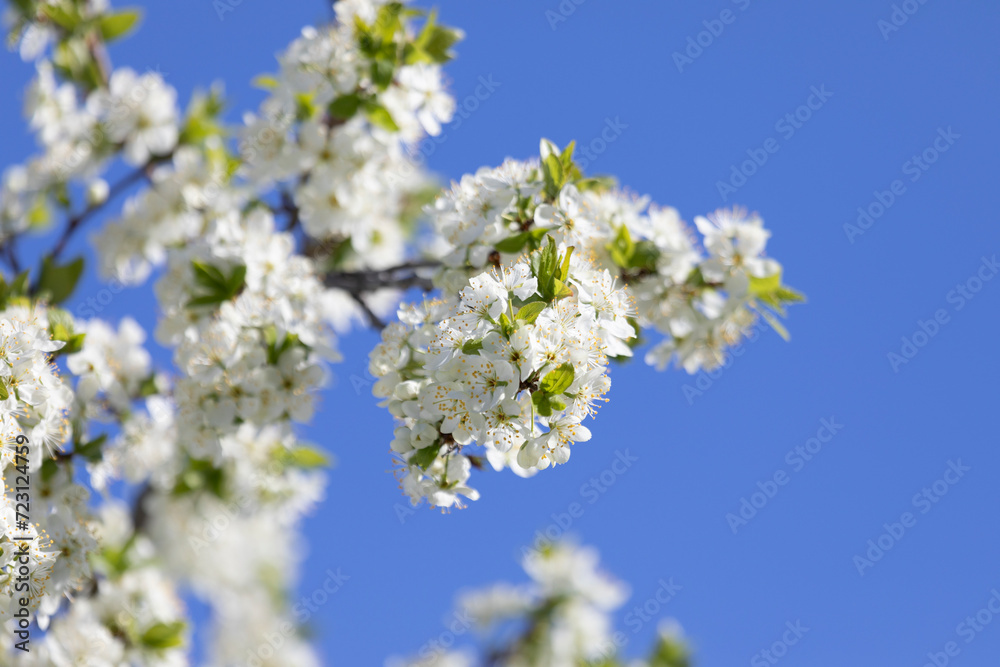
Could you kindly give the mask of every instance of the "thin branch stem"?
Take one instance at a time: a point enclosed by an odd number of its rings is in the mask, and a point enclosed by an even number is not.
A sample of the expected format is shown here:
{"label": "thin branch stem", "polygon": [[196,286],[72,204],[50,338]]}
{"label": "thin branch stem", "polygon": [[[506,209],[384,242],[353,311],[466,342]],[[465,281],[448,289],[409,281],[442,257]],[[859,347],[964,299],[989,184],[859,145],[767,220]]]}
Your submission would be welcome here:
{"label": "thin branch stem", "polygon": [[431,291],[434,287],[432,280],[418,273],[419,269],[433,268],[440,266],[439,262],[431,260],[416,260],[393,267],[382,269],[373,269],[350,272],[330,272],[324,278],[324,282],[327,287],[341,289],[348,292],[365,313],[372,325],[380,330],[387,326],[372,310],[364,298],[365,294],[386,288],[403,289],[417,287],[425,291]]}
{"label": "thin branch stem", "polygon": [[361,308],[365,313],[369,320],[372,326],[381,331],[386,325],[386,323],[378,317],[367,303],[362,295],[352,293],[351,295],[354,300]]}
{"label": "thin branch stem", "polygon": [[148,178],[151,170],[155,164],[169,158],[167,156],[153,158],[143,166],[135,170],[109,188],[108,195],[103,202],[88,205],[86,208],[69,218],[62,234],[52,252],[52,258],[57,259],[63,251],[68,241],[88,219],[101,210],[108,203],[126,189],[143,178]]}

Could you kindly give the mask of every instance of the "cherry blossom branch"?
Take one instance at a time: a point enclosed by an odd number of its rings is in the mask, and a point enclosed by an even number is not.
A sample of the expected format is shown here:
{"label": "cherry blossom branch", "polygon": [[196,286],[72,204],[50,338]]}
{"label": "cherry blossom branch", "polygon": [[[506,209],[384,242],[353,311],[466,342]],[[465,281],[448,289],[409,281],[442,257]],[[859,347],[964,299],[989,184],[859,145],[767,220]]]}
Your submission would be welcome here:
{"label": "cherry blossom branch", "polygon": [[379,330],[384,329],[386,325],[374,312],[365,300],[364,295],[384,288],[405,289],[416,287],[426,292],[435,289],[432,280],[419,274],[419,269],[438,267],[440,263],[433,260],[417,260],[386,269],[373,269],[350,272],[330,272],[324,278],[324,282],[327,287],[341,289],[349,293],[354,300],[365,313],[372,326]]}
{"label": "cherry blossom branch", "polygon": [[342,289],[354,295],[360,295],[386,288],[407,289],[416,287],[428,292],[435,288],[430,278],[420,275],[419,269],[434,268],[441,265],[437,260],[416,260],[385,269],[369,269],[351,272],[330,272],[324,278],[324,282],[327,287]]}
{"label": "cherry blossom branch", "polygon": [[57,260],[70,239],[87,220],[104,208],[104,206],[136,182],[145,178],[149,178],[153,167],[160,162],[169,159],[170,155],[151,158],[145,165],[136,169],[109,188],[108,195],[102,202],[90,204],[86,208],[69,218],[62,234],[52,252],[52,258]]}

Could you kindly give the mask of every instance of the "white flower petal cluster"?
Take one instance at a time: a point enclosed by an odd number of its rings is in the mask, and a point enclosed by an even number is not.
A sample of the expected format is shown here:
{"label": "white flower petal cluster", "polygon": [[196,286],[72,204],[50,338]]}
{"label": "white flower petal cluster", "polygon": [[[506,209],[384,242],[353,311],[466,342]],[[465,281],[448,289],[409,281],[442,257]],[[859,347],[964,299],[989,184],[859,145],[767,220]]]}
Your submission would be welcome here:
{"label": "white flower petal cluster", "polygon": [[61,448],[69,434],[68,412],[73,402],[72,390],[64,383],[50,359],[50,354],[64,346],[64,342],[51,339],[46,312],[41,309],[36,310],[23,306],[10,306],[0,314],[0,383],[6,396],[0,403],[0,424],[4,445],[0,453],[3,469],[15,464],[15,437],[20,433],[28,438],[29,469],[37,471],[43,459]]}
{"label": "white flower petal cluster", "polygon": [[87,104],[97,107],[108,139],[115,144],[121,144],[125,160],[135,166],[143,165],[153,157],[168,155],[176,146],[179,135],[176,91],[165,83],[161,75],[156,72],[148,72],[141,75],[128,68],[120,68],[111,75],[107,91],[100,90],[92,95]]}
{"label": "white flower petal cluster", "polygon": [[[691,373],[720,364],[726,347],[736,344],[755,319],[753,281],[780,280],[781,264],[763,255],[769,234],[759,217],[741,209],[725,210],[694,220],[703,238],[704,251],[673,208],[650,207],[649,200],[585,181],[564,184],[556,195],[546,190],[543,162],[508,160],[497,169],[484,168],[452,185],[428,210],[440,239],[430,249],[446,266],[435,279],[446,292],[459,290],[469,276],[493,261],[507,266],[527,243],[543,234],[591,254],[598,268],[607,270],[627,283],[636,301],[636,323],[668,335],[646,355],[647,362],[662,369],[673,360]],[[555,147],[543,139],[542,156],[559,154]]]}
{"label": "white flower petal cluster", "polygon": [[528,584],[515,587],[504,583],[460,595],[457,605],[463,616],[467,615],[485,636],[494,636],[504,642],[486,653],[487,659],[480,663],[459,652],[437,652],[402,664],[412,667],[428,665],[464,665],[487,664],[505,667],[575,667],[613,657],[612,623],[610,615],[624,603],[629,592],[624,584],[599,569],[599,558],[596,550],[569,542],[558,542],[527,554],[521,564],[532,581]]}
{"label": "white flower petal cluster", "polygon": [[179,121],[175,92],[156,71],[139,74],[127,68],[118,69],[112,74],[108,89],[95,89],[82,100],[78,88],[69,82],[58,83],[51,62],[42,59],[37,65],[38,76],[29,88],[25,108],[31,128],[36,131],[42,153],[23,164],[8,168],[0,179],[0,238],[47,223],[51,209],[64,204],[66,184],[75,181],[86,183],[90,197],[89,204],[99,204],[107,194],[107,185],[97,175],[118,151],[132,164],[143,165],[170,155],[177,145],[179,133]]}
{"label": "white flower petal cluster", "polygon": [[511,467],[522,474],[568,461],[573,443],[590,440],[591,432],[582,422],[593,414],[611,385],[607,373],[608,355],[629,354],[625,341],[635,334],[627,319],[631,305],[627,296],[607,271],[596,271],[591,264],[564,248],[558,256],[568,272],[559,283],[565,292],[554,297],[541,287],[534,266],[558,255],[553,245],[506,268],[495,269],[473,277],[452,305],[432,304],[425,310],[401,310],[401,324],[389,326],[370,358],[370,372],[380,379],[374,389],[400,423],[391,447],[404,463],[401,486],[414,502],[427,497],[433,505],[448,507],[458,502],[458,494],[477,499],[478,493],[467,485],[474,460],[462,448],[478,444],[495,468]]}
{"label": "white flower petal cluster", "polygon": [[[221,460],[220,438],[236,431],[240,423],[269,424],[279,420],[306,421],[314,411],[314,392],[326,379],[322,360],[337,360],[334,336],[330,326],[329,291],[320,283],[309,259],[295,254],[290,234],[275,232],[272,214],[259,208],[242,217],[237,211],[213,221],[203,238],[169,254],[167,272],[155,287],[164,313],[156,334],[161,342],[178,346],[174,357],[182,374],[176,383],[175,395],[178,411],[178,437],[195,458]],[[215,275],[237,294],[210,292]]]}
{"label": "white flower petal cluster", "polygon": [[[134,538],[130,516],[124,504],[111,501],[102,507],[100,519],[93,528],[104,552],[96,560],[106,576],[95,582],[94,594],[78,599],[69,609],[52,620],[40,645],[25,656],[29,665],[68,667],[81,664],[117,666],[131,664],[154,665],[158,667],[187,667],[187,638],[183,626],[185,609],[171,581],[153,559],[155,555],[152,545],[146,537]],[[114,566],[123,564],[115,559],[130,549],[136,554],[139,565],[122,571],[115,570]]]}
{"label": "white flower petal cluster", "polygon": [[726,349],[738,343],[760,315],[772,317],[761,309],[756,299],[762,295],[755,290],[755,284],[773,283],[777,288],[781,272],[781,264],[763,255],[769,233],[759,217],[740,209],[720,210],[709,216],[695,218],[697,229],[703,235],[704,253],[694,246],[675,211],[669,209],[651,210],[647,218],[634,227],[634,237],[655,244],[656,258],[650,268],[630,284],[636,300],[640,323],[668,336],[646,353],[646,362],[663,370],[672,360],[691,374],[701,369],[711,370],[723,362]]}
{"label": "white flower petal cluster", "polygon": [[378,64],[364,41],[387,28],[393,39],[412,42],[416,35],[407,14],[388,11],[398,5],[381,0],[360,0],[335,4],[337,21],[325,28],[306,28],[279,58],[280,70],[270,82],[271,92],[257,114],[247,114],[240,149],[243,165],[241,175],[258,188],[281,183],[298,209],[304,230],[315,239],[340,242],[350,238],[350,251],[345,266],[381,267],[399,263],[403,257],[403,232],[398,222],[410,197],[429,182],[409,157],[405,146],[440,132],[441,124],[450,121],[456,104],[445,89],[440,65],[435,62],[405,62],[394,67],[385,82],[373,79]]}
{"label": "white flower petal cluster", "polygon": [[[204,151],[190,146],[183,146],[176,149],[168,163],[160,164],[151,169],[148,176],[151,186],[126,199],[120,219],[107,224],[91,237],[101,261],[101,272],[107,278],[114,278],[126,284],[140,284],[148,278],[153,268],[164,263],[169,248],[180,246],[202,234],[207,226],[207,220],[223,215],[244,203],[244,193],[238,189],[225,190],[226,178],[223,163],[206,155]],[[218,143],[213,139],[208,142],[210,147]]]}
{"label": "white flower petal cluster", "polygon": [[76,398],[82,405],[84,414],[92,418],[107,418],[108,413],[124,413],[131,409],[132,400],[139,393],[142,383],[151,377],[151,356],[143,346],[147,334],[133,318],[127,317],[120,321],[117,332],[101,319],[92,319],[77,329],[86,335],[81,351],[67,356],[67,369],[79,378],[76,388]]}

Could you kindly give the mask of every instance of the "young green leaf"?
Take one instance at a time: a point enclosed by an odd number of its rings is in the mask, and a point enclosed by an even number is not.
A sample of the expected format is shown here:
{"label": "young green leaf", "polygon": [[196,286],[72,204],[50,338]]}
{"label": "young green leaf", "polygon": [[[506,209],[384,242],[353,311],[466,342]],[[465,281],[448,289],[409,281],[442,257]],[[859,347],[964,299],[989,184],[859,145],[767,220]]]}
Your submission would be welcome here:
{"label": "young green leaf", "polygon": [[750,276],[749,281],[749,292],[754,295],[769,294],[780,287],[781,281],[781,275],[779,271],[771,276],[762,278]]}
{"label": "young green leaf", "polygon": [[157,623],[148,628],[142,636],[140,641],[143,646],[153,649],[159,650],[176,647],[183,643],[183,635],[185,627],[185,623],[181,621],[167,623]]}
{"label": "young green leaf", "polygon": [[469,340],[464,343],[462,347],[462,351],[464,354],[471,355],[478,354],[483,346],[483,340]]}
{"label": "young green leaf", "polygon": [[123,36],[132,29],[139,20],[141,16],[141,10],[134,8],[128,8],[104,15],[99,20],[99,28],[102,38],[106,42],[111,42]]}
{"label": "young green leaf", "polygon": [[521,251],[528,242],[531,237],[531,232],[526,231],[507,238],[499,242],[495,245],[495,249],[499,252],[508,253],[516,253]]}
{"label": "young green leaf", "polygon": [[521,307],[516,314],[515,319],[529,324],[533,323],[545,308],[548,304],[544,301],[532,301]]}
{"label": "young green leaf", "polygon": [[282,453],[281,460],[286,466],[304,469],[324,468],[330,465],[330,457],[320,450],[305,446],[300,446],[292,450],[287,450]]}
{"label": "young green leaf", "polygon": [[420,467],[421,469],[426,470],[435,460],[443,444],[439,442],[425,448],[417,450],[417,452],[410,457],[409,462]]}
{"label": "young green leaf", "polygon": [[43,261],[35,294],[41,296],[47,295],[51,304],[60,304],[70,297],[75,288],[84,268],[84,259],[80,257],[64,265],[56,265],[49,256],[45,256]]}
{"label": "young green leaf", "polygon": [[374,125],[393,132],[398,132],[399,128],[389,112],[385,107],[378,104],[370,102],[365,105],[366,118]]}
{"label": "young green leaf", "polygon": [[563,393],[573,382],[575,375],[574,367],[568,363],[564,363],[559,366],[545,375],[539,387],[545,392],[552,395],[557,395]]}
{"label": "young green leaf", "polygon": [[570,265],[570,260],[575,247],[569,247],[563,258],[558,278],[559,280],[564,281],[568,280]]}

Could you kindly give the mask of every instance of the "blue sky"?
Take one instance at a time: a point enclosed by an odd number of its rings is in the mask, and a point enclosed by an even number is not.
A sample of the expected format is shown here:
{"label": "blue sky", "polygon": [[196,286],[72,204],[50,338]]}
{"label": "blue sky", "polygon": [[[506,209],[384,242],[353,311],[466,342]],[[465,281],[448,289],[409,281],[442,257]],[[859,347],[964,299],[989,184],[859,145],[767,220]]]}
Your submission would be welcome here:
{"label": "blue sky", "polygon": [[[592,425],[594,439],[575,448],[571,463],[528,480],[493,473],[478,480],[484,499],[448,516],[426,508],[398,517],[404,501],[388,471],[392,423],[368,392],[364,371],[375,334],[361,331],[343,340],[344,359],[307,436],[336,454],[327,501],[307,525],[310,549],[300,590],[310,594],[336,568],[351,578],[311,619],[327,664],[377,665],[389,654],[408,654],[445,631],[454,591],[502,579],[520,581],[519,550],[578,502],[583,509],[568,531],[601,550],[606,567],[630,583],[633,596],[616,617],[633,656],[647,650],[656,624],[625,617],[654,596],[662,578],[682,587],[653,617],[674,616],[687,628],[703,667],[769,663],[760,656],[793,625],[808,629],[780,660],[782,665],[923,665],[954,641],[949,665],[992,666],[1000,652],[1000,618],[968,623],[1000,588],[997,404],[999,279],[990,265],[1000,249],[996,217],[1000,5],[984,2],[902,2],[876,1],[813,3],[714,0],[696,3],[584,0],[486,2],[440,1],[442,20],[468,32],[448,72],[465,117],[446,128],[428,163],[445,178],[536,152],[539,137],[590,144],[612,122],[621,132],[587,167],[680,210],[685,219],[737,202],[761,213],[773,235],[768,251],[785,265],[785,281],[807,294],[810,302],[790,311],[791,343],[766,330],[714,378],[657,372],[639,363],[614,368],[611,400]],[[160,69],[186,100],[194,87],[225,79],[234,119],[261,99],[248,83],[303,26],[330,15],[323,2],[272,3],[245,0],[220,18],[210,0],[148,3],[140,34],[111,49],[116,64]],[[32,148],[20,118],[21,92],[30,72],[12,53],[0,57],[3,165],[22,160]],[[104,314],[113,319],[132,314],[150,329],[155,315],[147,290],[118,295]],[[762,506],[734,533],[726,514],[739,514],[743,498]],[[860,574],[858,561],[880,537],[890,548]],[[484,77],[495,88],[485,100],[465,103]],[[873,216],[863,233],[850,232],[861,207]],[[618,457],[636,459],[620,474],[611,472]],[[98,289],[92,275],[77,293],[84,296]],[[794,450],[823,445],[809,460]],[[762,504],[758,483],[774,494]],[[913,356],[893,365],[888,354]]]}

